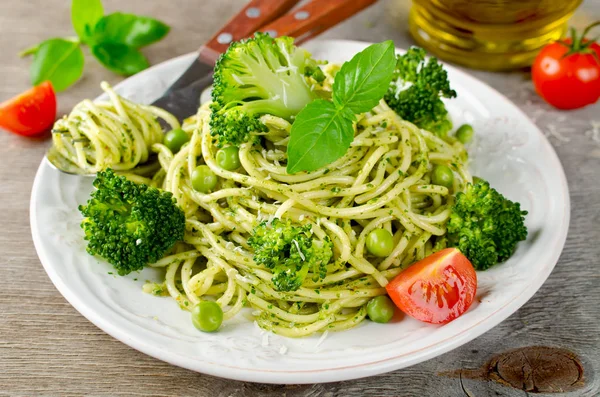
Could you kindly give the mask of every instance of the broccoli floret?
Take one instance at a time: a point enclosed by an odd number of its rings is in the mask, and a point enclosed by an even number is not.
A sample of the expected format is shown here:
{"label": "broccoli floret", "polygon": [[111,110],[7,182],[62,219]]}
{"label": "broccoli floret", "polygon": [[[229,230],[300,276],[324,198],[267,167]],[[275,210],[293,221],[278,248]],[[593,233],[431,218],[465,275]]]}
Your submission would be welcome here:
{"label": "broccoli floret", "polygon": [[166,192],[143,184],[137,184],[109,170],[98,173],[93,183],[96,189],[92,194],[86,205],[80,205],[79,209],[85,218],[81,224],[88,242],[87,252],[92,255],[98,255],[113,265],[120,275],[125,275],[133,271],[142,269],[145,265],[158,261],[179,241],[183,239],[185,227],[185,216],[170,192]]}
{"label": "broccoli floret", "polygon": [[456,196],[456,202],[452,210],[447,226],[448,245],[459,249],[471,262],[476,270],[484,270],[510,257],[519,241],[525,240],[527,236],[527,229],[524,222],[527,211],[522,211],[519,203],[510,201],[490,186],[488,182],[482,180],[475,184],[468,184],[465,192],[459,192]]}
{"label": "broccoli floret", "polygon": [[290,220],[281,220],[276,218],[270,224],[265,221],[254,228],[252,236],[247,241],[254,251],[254,261],[259,264],[271,269],[274,275],[272,281],[276,291],[294,291],[300,288],[309,271],[312,271],[314,280],[322,279],[326,276],[328,264],[332,257],[332,242],[328,239],[322,241],[315,238],[311,231],[311,225],[294,226]]}
{"label": "broccoli floret", "polygon": [[451,98],[456,97],[456,92],[451,89],[447,73],[434,57],[425,60],[425,50],[418,47],[412,47],[403,55],[398,55],[394,78],[384,98],[388,105],[402,118],[413,123],[419,127],[433,132],[437,135],[443,137],[452,129],[452,124],[448,116],[448,112],[440,97]]}
{"label": "broccoli floret", "polygon": [[271,114],[291,121],[309,102],[316,98],[307,83],[305,75],[309,74],[316,78],[319,78],[316,63],[307,51],[294,46],[292,37],[281,37],[274,39],[265,33],[256,33],[255,37],[244,41],[232,43],[226,52],[221,55],[215,66],[210,125],[212,135],[216,137],[217,145],[222,146],[228,144],[237,145],[248,140],[249,132],[266,132],[266,127],[258,118],[264,114]]}

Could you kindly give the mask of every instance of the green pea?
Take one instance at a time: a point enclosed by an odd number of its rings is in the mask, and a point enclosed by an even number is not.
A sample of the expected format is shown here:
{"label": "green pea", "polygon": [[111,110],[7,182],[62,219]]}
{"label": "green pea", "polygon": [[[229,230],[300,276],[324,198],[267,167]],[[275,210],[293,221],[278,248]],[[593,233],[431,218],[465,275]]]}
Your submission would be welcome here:
{"label": "green pea", "polygon": [[215,301],[201,301],[192,308],[192,321],[194,326],[199,330],[205,332],[214,332],[219,328],[223,320],[223,312],[220,306]]}
{"label": "green pea", "polygon": [[457,139],[462,143],[465,144],[471,142],[472,139],[474,134],[474,131],[472,126],[468,124],[464,124],[458,128],[455,134]]}
{"label": "green pea", "polygon": [[216,161],[220,167],[226,170],[234,170],[240,167],[239,150],[237,146],[228,146],[217,151],[216,156]]}
{"label": "green pea", "polygon": [[433,184],[447,187],[448,188],[452,188],[453,184],[454,178],[452,170],[448,167],[444,165],[436,165],[433,169],[431,177]]}
{"label": "green pea", "polygon": [[394,314],[395,310],[395,305],[387,296],[383,295],[372,298],[367,304],[367,313],[370,320],[379,323],[386,323],[390,321]]}
{"label": "green pea", "polygon": [[163,142],[165,146],[166,146],[174,153],[178,152],[184,144],[188,142],[190,139],[189,135],[183,130],[179,128],[180,129],[175,129],[170,131],[164,135]]}
{"label": "green pea", "polygon": [[393,250],[394,246],[393,237],[391,233],[384,229],[375,229],[368,234],[366,240],[366,246],[368,251],[372,254],[379,257],[385,257],[389,255]]}
{"label": "green pea", "polygon": [[208,166],[204,165],[198,165],[194,170],[191,177],[192,187],[197,191],[203,193],[207,193],[211,191],[217,186],[218,178]]}

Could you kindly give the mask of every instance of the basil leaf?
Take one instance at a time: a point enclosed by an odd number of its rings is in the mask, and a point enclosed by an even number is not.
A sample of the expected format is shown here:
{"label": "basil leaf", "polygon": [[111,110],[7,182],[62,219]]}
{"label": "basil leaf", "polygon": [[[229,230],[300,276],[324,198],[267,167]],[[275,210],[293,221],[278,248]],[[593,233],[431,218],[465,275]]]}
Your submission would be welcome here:
{"label": "basil leaf", "polygon": [[334,81],[332,98],[337,107],[345,107],[357,114],[366,112],[375,107],[387,91],[392,80],[396,61],[393,42],[388,40],[384,42],[371,45],[357,54],[349,61],[343,64],[340,70],[336,75]]}
{"label": "basil leaf", "polygon": [[96,25],[94,29],[94,39],[95,43],[106,42],[121,43],[137,49],[162,39],[169,31],[169,26],[157,20],[152,18],[116,12],[101,18]]}
{"label": "basil leaf", "polygon": [[62,91],[77,81],[83,72],[84,60],[84,56],[82,51],[78,42],[59,38],[53,38],[40,43],[34,55],[30,70],[30,76],[32,85],[37,85],[44,81],[49,80],[52,84],[55,91]]}
{"label": "basil leaf", "polygon": [[354,138],[355,132],[352,123],[355,119],[355,114],[368,111],[375,107],[387,91],[392,80],[396,63],[393,42],[387,41],[372,45],[357,54],[349,61],[344,63],[334,79],[332,98],[333,102],[320,99],[310,103],[297,115],[290,132],[290,140],[287,150],[288,157],[287,172],[291,174],[300,171],[313,171],[333,162],[344,155]]}
{"label": "basil leaf", "polygon": [[149,66],[149,62],[139,50],[124,44],[118,43],[105,42],[94,45],[91,50],[93,55],[108,69],[116,73],[127,76],[137,73],[145,69]]}
{"label": "basil leaf", "polygon": [[352,123],[355,114],[344,108],[338,108],[331,102],[322,99],[318,99],[311,102],[297,115],[290,132],[290,139],[287,150],[288,155],[287,172],[291,174],[302,171],[313,171],[331,163],[345,154],[354,138],[354,129]]}
{"label": "basil leaf", "polygon": [[71,17],[73,28],[82,41],[85,42],[89,39],[94,27],[103,16],[104,12],[101,0],[73,0],[71,7]]}

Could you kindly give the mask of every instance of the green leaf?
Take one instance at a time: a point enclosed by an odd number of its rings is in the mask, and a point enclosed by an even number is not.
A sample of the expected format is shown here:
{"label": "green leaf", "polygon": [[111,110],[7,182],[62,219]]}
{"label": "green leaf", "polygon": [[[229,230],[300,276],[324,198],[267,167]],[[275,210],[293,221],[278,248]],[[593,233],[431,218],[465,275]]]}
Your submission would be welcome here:
{"label": "green leaf", "polygon": [[77,81],[83,72],[84,58],[79,42],[58,38],[43,41],[38,47],[31,65],[30,72],[31,84],[37,85],[44,81],[49,80],[52,84],[55,91],[62,91]]}
{"label": "green leaf", "polygon": [[297,116],[292,126],[291,135],[287,150],[288,155],[287,172],[291,174],[302,171],[310,172],[329,164],[344,155],[348,149],[354,137],[354,129],[352,123],[354,115],[350,110],[343,108],[338,108],[331,102],[320,99],[310,102]]}
{"label": "green leaf", "polygon": [[87,42],[94,27],[103,16],[104,12],[101,0],[73,0],[71,7],[71,19],[74,30],[83,42]]}
{"label": "green leaf", "polygon": [[344,64],[336,75],[333,86],[333,101],[337,107],[345,107],[357,114],[371,110],[385,94],[392,80],[396,61],[393,42],[388,40],[384,42],[371,45],[357,54],[349,61]]}
{"label": "green leaf", "polygon": [[105,42],[94,45],[91,50],[93,55],[108,69],[116,73],[127,76],[137,73],[145,69],[149,66],[149,62],[141,52],[134,48],[124,44],[108,42]]}
{"label": "green leaf", "polygon": [[124,44],[137,49],[162,39],[170,30],[169,26],[157,20],[152,18],[116,12],[101,18],[96,25],[94,29],[94,42],[99,43],[110,42]]}
{"label": "green leaf", "polygon": [[297,115],[292,127],[287,151],[288,157],[287,172],[291,174],[301,171],[313,171],[333,162],[344,155],[354,138],[354,129],[352,123],[355,119],[355,114],[367,112],[375,107],[387,91],[392,80],[396,61],[394,53],[394,46],[392,40],[372,45],[357,54],[349,61],[343,64],[334,81],[332,98],[334,103],[324,100],[316,100],[310,103]]}

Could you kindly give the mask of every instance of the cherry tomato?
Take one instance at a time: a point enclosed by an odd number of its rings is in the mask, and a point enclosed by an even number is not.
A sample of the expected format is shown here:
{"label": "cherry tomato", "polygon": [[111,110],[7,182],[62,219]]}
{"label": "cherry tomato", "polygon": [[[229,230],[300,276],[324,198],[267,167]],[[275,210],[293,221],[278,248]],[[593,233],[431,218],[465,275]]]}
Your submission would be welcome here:
{"label": "cherry tomato", "polygon": [[55,121],[57,109],[56,98],[54,91],[50,82],[46,81],[35,87],[19,95],[0,104],[0,127],[17,134],[27,136],[37,136],[49,130]]}
{"label": "cherry tomato", "polygon": [[595,24],[586,29],[581,37],[577,37],[575,31],[572,38],[550,44],[543,48],[534,61],[532,68],[532,79],[537,92],[548,103],[560,109],[576,109],[596,102],[600,97],[600,45],[584,38],[586,34]]}
{"label": "cherry tomato", "polygon": [[453,320],[467,311],[474,299],[477,287],[477,279],[475,271],[468,259],[457,248],[447,248],[429,256],[415,263],[395,277],[386,287],[389,296],[401,311],[421,321],[437,324],[444,324]]}

